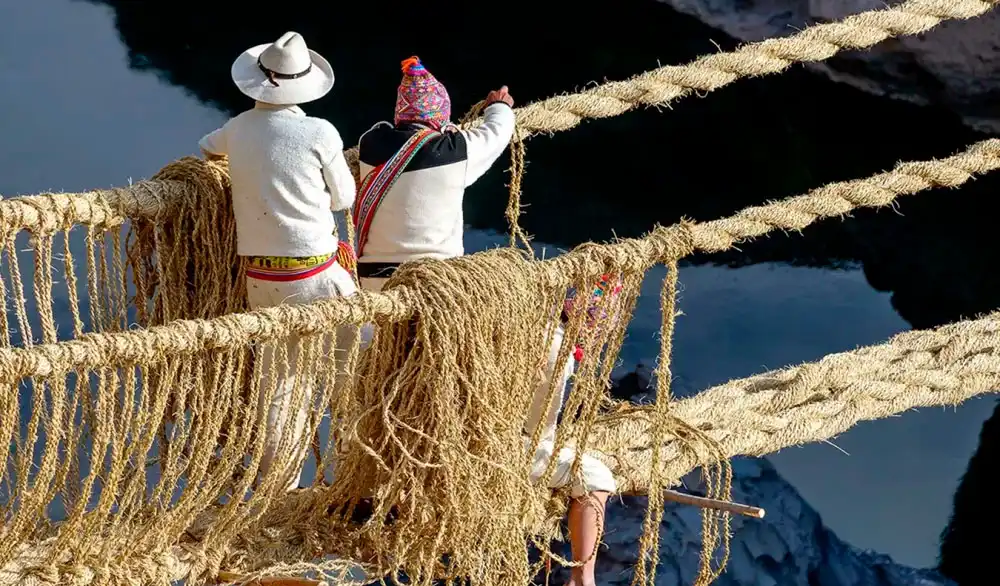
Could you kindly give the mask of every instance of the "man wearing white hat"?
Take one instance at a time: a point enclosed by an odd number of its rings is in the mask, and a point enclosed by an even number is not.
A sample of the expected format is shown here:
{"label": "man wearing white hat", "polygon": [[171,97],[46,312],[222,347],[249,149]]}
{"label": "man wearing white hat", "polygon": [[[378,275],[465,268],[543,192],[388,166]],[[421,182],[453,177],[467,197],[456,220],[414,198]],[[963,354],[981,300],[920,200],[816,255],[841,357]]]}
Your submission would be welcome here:
{"label": "man wearing white hat", "polygon": [[[236,220],[238,255],[248,257],[247,284],[248,301],[251,309],[289,303],[300,304],[339,295],[346,296],[356,293],[354,281],[338,260],[334,212],[348,209],[355,201],[355,182],[342,152],[344,144],[336,128],[326,120],[307,116],[297,105],[319,99],[329,92],[335,82],[330,62],[308,47],[300,34],[288,31],[273,43],[258,45],[238,56],[230,71],[238,89],[257,103],[201,139],[199,146],[208,157],[228,156],[232,185],[233,208]],[[278,380],[273,396],[261,396],[260,410],[267,409],[267,430],[261,474],[272,468],[283,440],[299,452],[281,454],[280,461],[288,462],[289,489],[298,487],[305,450],[303,436],[312,396],[309,380],[295,398],[295,376],[312,376],[309,372],[296,373],[298,346],[293,338],[287,342],[287,372],[278,360]],[[275,348],[271,345],[260,349],[262,393],[268,386]],[[357,333],[357,326],[339,327],[335,343],[340,348],[350,348]],[[340,359],[347,350],[337,350]]]}

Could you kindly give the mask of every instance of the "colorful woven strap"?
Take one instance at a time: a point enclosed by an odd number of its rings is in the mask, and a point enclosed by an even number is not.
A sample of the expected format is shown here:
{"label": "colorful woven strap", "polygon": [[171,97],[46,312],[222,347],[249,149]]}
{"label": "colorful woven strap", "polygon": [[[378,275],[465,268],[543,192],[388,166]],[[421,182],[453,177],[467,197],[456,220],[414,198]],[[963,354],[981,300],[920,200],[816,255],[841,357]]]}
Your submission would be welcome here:
{"label": "colorful woven strap", "polygon": [[334,254],[328,253],[326,254],[303,257],[269,256],[254,256],[248,257],[249,266],[255,269],[270,270],[278,271],[283,270],[293,271],[312,268],[325,262]]}
{"label": "colorful woven strap", "polygon": [[409,138],[402,148],[387,161],[367,174],[360,184],[359,193],[354,210],[354,219],[357,236],[357,257],[361,257],[368,238],[368,233],[373,218],[384,196],[392,187],[414,155],[437,133],[431,130],[420,130]]}
{"label": "colorful woven strap", "polygon": [[302,280],[320,273],[336,263],[338,259],[334,253],[304,257],[258,256],[250,257],[246,273],[247,277],[260,280],[285,282]]}
{"label": "colorful woven strap", "polygon": [[357,258],[354,250],[350,243],[342,241],[338,242],[337,259],[337,263],[351,274],[354,275],[357,271]]}

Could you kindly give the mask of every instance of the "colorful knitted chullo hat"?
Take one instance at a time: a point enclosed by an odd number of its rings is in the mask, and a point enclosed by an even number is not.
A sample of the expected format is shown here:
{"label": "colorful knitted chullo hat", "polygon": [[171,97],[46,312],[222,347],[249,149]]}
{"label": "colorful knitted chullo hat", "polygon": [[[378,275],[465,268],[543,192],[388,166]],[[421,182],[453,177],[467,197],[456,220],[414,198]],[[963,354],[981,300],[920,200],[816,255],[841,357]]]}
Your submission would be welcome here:
{"label": "colorful knitted chullo hat", "polygon": [[[617,297],[623,289],[623,283],[620,275],[616,276],[605,274],[597,283],[590,296],[580,295],[573,287],[568,291],[561,316],[563,322],[567,323],[581,310],[587,313],[583,325],[588,330],[592,331],[596,330],[601,331],[605,328],[612,327],[617,323],[618,317],[617,313],[608,313],[606,306],[602,307],[601,301],[605,294],[611,299]],[[583,349],[581,345],[576,344],[573,355],[577,361],[581,361],[583,357]]]}
{"label": "colorful knitted chullo hat", "polygon": [[401,62],[403,77],[398,89],[395,111],[395,124],[418,122],[424,123],[439,130],[451,120],[451,103],[447,90],[421,63],[418,57],[414,56]]}

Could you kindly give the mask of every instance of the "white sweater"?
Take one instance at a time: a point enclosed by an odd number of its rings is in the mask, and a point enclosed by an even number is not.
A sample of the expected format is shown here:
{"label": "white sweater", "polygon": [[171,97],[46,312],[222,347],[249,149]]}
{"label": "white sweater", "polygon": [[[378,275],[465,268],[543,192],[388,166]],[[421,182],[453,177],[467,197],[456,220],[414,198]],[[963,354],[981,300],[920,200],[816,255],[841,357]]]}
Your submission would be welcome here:
{"label": "white sweater", "polygon": [[[486,173],[504,151],[514,131],[515,116],[512,109],[504,103],[495,103],[485,108],[483,124],[467,131],[443,134],[432,139],[414,156],[375,212],[359,262],[394,263],[423,258],[442,259],[464,254],[463,231],[464,223],[462,206],[465,189]],[[359,144],[360,171],[363,177],[393,156],[417,129],[410,127],[396,128],[387,123],[379,123],[363,135]]]}
{"label": "white sweater", "polygon": [[255,107],[229,120],[225,125],[202,138],[199,144],[204,153],[229,156],[234,212],[236,220],[238,254],[246,256],[307,256],[336,252],[338,242],[334,236],[335,220],[332,212],[349,208],[355,201],[355,182],[342,153],[343,142],[336,128],[326,120],[307,116],[300,108],[257,103]]}

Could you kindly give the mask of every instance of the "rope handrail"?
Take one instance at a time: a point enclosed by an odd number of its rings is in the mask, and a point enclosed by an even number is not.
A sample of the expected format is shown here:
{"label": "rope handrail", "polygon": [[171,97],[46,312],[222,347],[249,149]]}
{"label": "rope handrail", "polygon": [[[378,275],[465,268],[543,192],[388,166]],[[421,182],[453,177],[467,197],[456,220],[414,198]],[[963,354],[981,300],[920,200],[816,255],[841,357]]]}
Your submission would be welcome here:
{"label": "rope handrail", "polygon": [[684,222],[665,228],[656,228],[644,237],[624,239],[608,244],[583,244],[564,254],[541,262],[551,265],[554,273],[582,263],[636,268],[680,259],[696,251],[716,253],[730,249],[740,243],[777,230],[799,231],[820,220],[844,215],[858,208],[873,208],[891,205],[901,196],[914,194],[932,188],[961,186],[975,176],[1000,169],[1000,139],[986,139],[970,146],[960,153],[944,158],[899,163],[893,169],[862,179],[833,182],[797,196],[793,196],[765,205],[748,207],[729,217],[701,223]]}
{"label": "rope handrail", "polygon": [[[963,152],[943,159],[899,163],[894,169],[862,179],[830,183],[802,195],[794,196],[763,206],[750,206],[729,217],[701,223],[685,222],[655,229],[645,237],[624,239],[608,244],[585,244],[554,258],[535,262],[542,277],[566,286],[576,267],[606,266],[643,268],[653,264],[677,260],[695,251],[718,252],[776,230],[801,230],[821,219],[842,216],[857,208],[890,206],[898,197],[937,187],[958,187],[977,176],[1000,168],[1000,139],[988,139],[972,145]],[[223,316],[209,320],[176,320],[167,324],[129,332],[85,334],[77,339],[36,346],[32,349],[0,348],[0,380],[49,375],[55,362],[76,368],[90,368],[105,364],[123,364],[135,361],[153,349],[171,353],[188,353],[224,346],[237,339],[267,341],[293,333],[310,334],[337,322],[359,323],[367,319],[398,321],[410,316],[413,310],[406,285],[381,293],[363,291],[354,297],[325,300],[305,305],[285,305]],[[133,209],[154,199],[141,198]]]}
{"label": "rope handrail", "polygon": [[[948,20],[970,19],[981,15],[1000,4],[1000,0],[908,0],[897,5],[852,15],[836,22],[815,24],[793,35],[746,44],[732,51],[703,56],[686,64],[665,66],[639,74],[627,80],[607,82],[578,93],[556,96],[515,109],[518,124],[526,136],[564,131],[574,128],[584,120],[618,116],[641,106],[663,106],[698,92],[707,93],[721,88],[742,78],[780,73],[795,63],[823,61],[844,50],[856,50],[868,48],[892,37],[921,34]],[[350,161],[356,158],[356,146],[345,150]]]}
{"label": "rope handrail", "polygon": [[[711,92],[744,77],[754,77],[782,72],[796,62],[813,62],[825,60],[842,51],[868,48],[891,37],[923,33],[948,20],[970,19],[981,15],[1000,4],[1000,0],[908,0],[897,5],[849,16],[839,21],[813,25],[793,35],[746,44],[732,51],[703,56],[687,64],[665,66],[639,74],[627,80],[607,82],[581,92],[550,97],[515,109],[518,124],[525,137],[568,130],[588,119],[614,117],[641,106],[662,106],[697,92]],[[164,199],[162,194],[185,192],[189,187],[178,180],[146,180],[127,188],[93,191],[80,194],[44,194],[0,200],[0,217],[21,217],[27,226],[39,222],[37,198],[52,198],[57,209],[72,207],[83,221],[103,219],[103,213],[86,205],[100,195],[127,206],[135,216],[155,218],[168,211],[177,198]],[[353,168],[357,168],[357,145],[344,151]]]}
{"label": "rope handrail", "polygon": [[[734,380],[705,390],[689,398],[676,401],[672,408],[673,415],[707,434],[722,447],[725,457],[766,455],[795,445],[826,440],[846,431],[862,421],[886,418],[918,407],[953,406],[981,394],[1000,392],[1000,311],[977,319],[954,323],[934,329],[903,332],[883,343],[827,356],[814,362]],[[664,455],[664,476],[677,479],[704,462],[693,461],[691,454],[676,448]]]}

